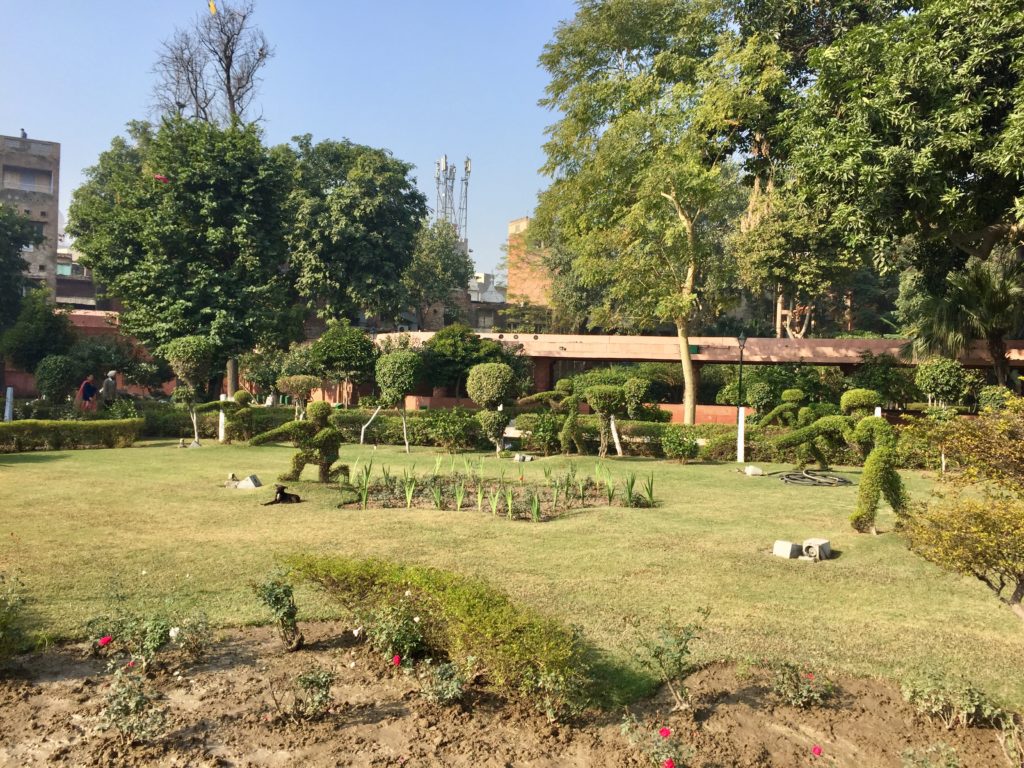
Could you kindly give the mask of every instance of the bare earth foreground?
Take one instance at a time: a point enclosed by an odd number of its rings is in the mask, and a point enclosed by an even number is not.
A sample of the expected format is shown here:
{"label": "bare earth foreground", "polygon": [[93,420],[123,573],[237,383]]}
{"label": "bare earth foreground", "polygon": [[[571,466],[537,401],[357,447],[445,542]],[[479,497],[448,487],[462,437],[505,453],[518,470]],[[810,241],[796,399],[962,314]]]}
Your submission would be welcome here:
{"label": "bare earth foreground", "polygon": [[[414,677],[394,669],[354,639],[341,623],[304,624],[307,648],[286,655],[271,628],[249,628],[224,632],[206,662],[193,666],[171,667],[152,677],[170,717],[168,733],[156,744],[124,747],[114,732],[99,730],[100,714],[108,684],[103,661],[90,656],[87,645],[71,645],[20,657],[0,670],[0,765],[133,766],[504,766],[565,767],[654,765],[619,732],[620,712],[592,713],[571,725],[552,726],[545,719],[478,692],[461,708],[439,708],[424,701]],[[919,719],[891,684],[860,679],[840,680],[841,693],[834,707],[804,711],[775,704],[763,681],[725,665],[712,665],[689,678],[694,713],[668,715],[671,701],[667,695],[637,704],[632,711],[654,729],[667,725],[694,749],[690,765],[701,768],[822,766],[867,767],[902,766],[901,753],[910,748],[921,750],[942,742],[956,748],[962,768],[1006,765],[994,731],[979,729],[949,731]],[[335,672],[334,711],[316,722],[294,721],[280,708],[289,706],[290,680],[318,664]],[[815,745],[821,746],[821,757],[811,753]]]}

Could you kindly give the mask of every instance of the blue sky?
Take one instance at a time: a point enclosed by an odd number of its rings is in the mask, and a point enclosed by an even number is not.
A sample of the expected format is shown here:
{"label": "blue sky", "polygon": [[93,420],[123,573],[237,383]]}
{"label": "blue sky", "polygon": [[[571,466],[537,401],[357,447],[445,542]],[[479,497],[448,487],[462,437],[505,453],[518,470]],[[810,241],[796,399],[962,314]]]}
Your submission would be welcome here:
{"label": "blue sky", "polygon": [[[393,0],[380,2],[257,0],[256,20],[277,52],[266,69],[258,102],[268,143],[280,143],[299,133],[312,133],[315,139],[345,139],[390,149],[397,157],[413,164],[419,185],[434,206],[434,162],[444,153],[460,163],[467,154],[474,161],[469,192],[469,238],[479,270],[492,271],[500,258],[509,220],[530,214],[546,180],[536,172],[543,161],[543,130],[555,116],[536,105],[548,80],[536,60],[560,20],[572,17],[576,6],[569,0],[522,0],[517,2]],[[24,127],[31,137],[62,143],[61,208],[65,213],[73,189],[81,182],[83,168],[90,166],[129,120],[149,117],[153,78],[151,70],[160,42],[207,8],[205,0],[62,0],[0,0],[5,26],[0,54],[0,134],[15,135]]]}

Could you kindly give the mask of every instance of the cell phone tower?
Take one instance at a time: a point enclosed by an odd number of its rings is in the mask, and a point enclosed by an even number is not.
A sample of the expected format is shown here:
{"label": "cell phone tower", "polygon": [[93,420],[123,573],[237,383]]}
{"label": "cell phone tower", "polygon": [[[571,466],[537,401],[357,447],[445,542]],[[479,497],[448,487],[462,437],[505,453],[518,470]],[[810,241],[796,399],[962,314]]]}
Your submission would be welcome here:
{"label": "cell phone tower", "polygon": [[471,160],[467,157],[464,162],[464,174],[461,181],[458,203],[456,208],[455,186],[457,169],[454,163],[449,161],[447,155],[443,155],[436,163],[435,170],[436,193],[435,220],[449,222],[455,226],[460,239],[464,242],[468,239],[468,188],[471,169]]}
{"label": "cell phone tower", "polygon": [[461,240],[468,241],[468,194],[469,180],[471,172],[471,159],[467,156],[464,161],[464,173],[461,184],[458,211],[458,218],[456,222],[456,226]]}

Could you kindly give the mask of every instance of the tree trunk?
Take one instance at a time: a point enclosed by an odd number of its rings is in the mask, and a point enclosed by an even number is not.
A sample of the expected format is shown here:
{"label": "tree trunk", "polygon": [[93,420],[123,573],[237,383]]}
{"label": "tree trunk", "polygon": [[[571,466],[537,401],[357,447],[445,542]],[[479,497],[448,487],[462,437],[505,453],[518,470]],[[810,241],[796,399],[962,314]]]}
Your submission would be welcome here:
{"label": "tree trunk", "polygon": [[362,426],[360,436],[360,445],[364,444],[365,432],[372,422],[376,417],[381,410],[382,406],[378,405],[376,409],[367,422]]}
{"label": "tree trunk", "polygon": [[784,297],[781,286],[778,286],[775,305],[775,338],[783,338],[783,325]]}
{"label": "tree trunk", "polygon": [[989,352],[992,358],[994,372],[996,377],[997,383],[1002,386],[1006,386],[1008,378],[1008,366],[1006,352],[1005,342],[1002,337],[988,339],[988,346]]}
{"label": "tree trunk", "polygon": [[194,445],[198,446],[200,443],[200,439],[198,425],[198,416],[194,405],[189,405],[189,414],[193,425],[194,433]]}
{"label": "tree trunk", "polygon": [[695,423],[696,400],[696,391],[695,370],[689,348],[688,331],[688,320],[680,317],[676,322],[679,341],[681,366],[683,370],[684,384],[684,395],[683,399],[684,409],[684,424],[691,425]]}
{"label": "tree trunk", "polygon": [[401,410],[401,414],[403,431],[403,438],[405,446],[405,451],[407,454],[410,453],[409,441],[408,440],[407,431],[406,414],[404,406]]}
{"label": "tree trunk", "polygon": [[229,398],[233,397],[239,387],[238,361],[236,357],[229,357],[226,366],[227,390],[227,394]]}

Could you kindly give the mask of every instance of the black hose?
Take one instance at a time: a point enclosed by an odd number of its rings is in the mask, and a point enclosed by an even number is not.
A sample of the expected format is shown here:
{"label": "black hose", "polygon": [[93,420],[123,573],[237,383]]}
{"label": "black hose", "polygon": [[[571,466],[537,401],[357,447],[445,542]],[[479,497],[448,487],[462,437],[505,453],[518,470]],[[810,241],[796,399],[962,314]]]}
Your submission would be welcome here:
{"label": "black hose", "polygon": [[806,470],[801,472],[795,472],[785,473],[781,475],[781,480],[788,484],[816,487],[835,487],[851,485],[851,481],[845,478],[835,475]]}

